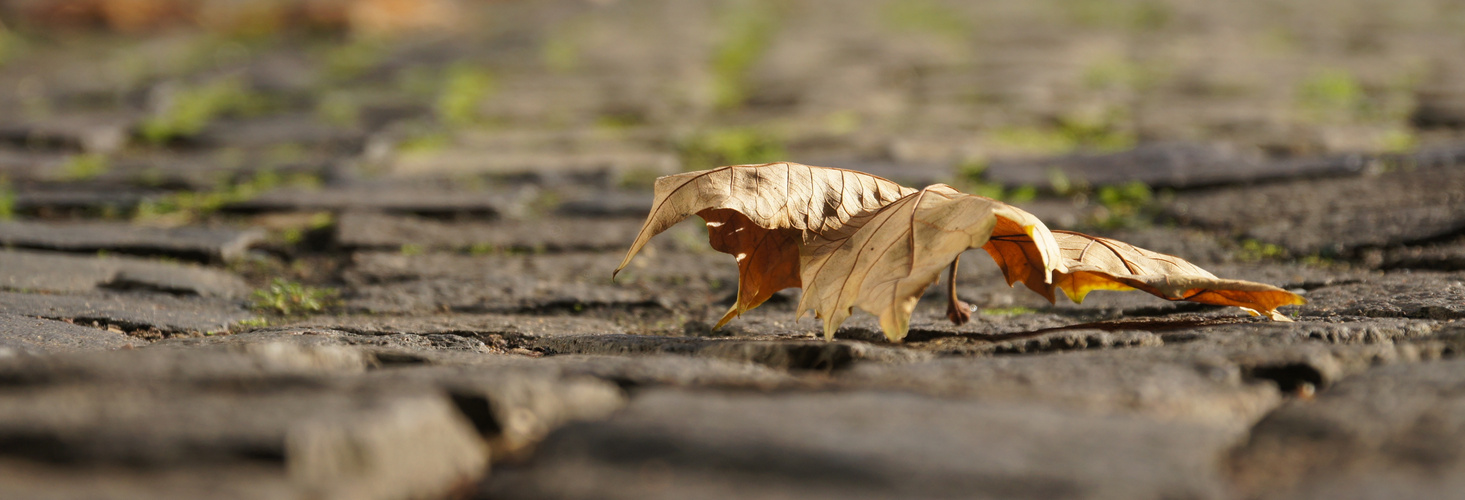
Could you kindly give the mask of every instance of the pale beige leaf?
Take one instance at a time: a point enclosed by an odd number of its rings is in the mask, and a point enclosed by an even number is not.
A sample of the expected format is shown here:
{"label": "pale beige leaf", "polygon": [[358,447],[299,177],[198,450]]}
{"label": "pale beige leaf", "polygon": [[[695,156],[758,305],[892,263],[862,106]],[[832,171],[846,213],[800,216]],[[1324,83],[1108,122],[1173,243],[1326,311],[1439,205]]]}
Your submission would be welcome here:
{"label": "pale beige leaf", "polygon": [[653,237],[694,214],[701,216],[707,222],[710,242],[715,250],[737,256],[739,267],[739,298],[717,326],[762,303],[781,289],[800,286],[798,254],[800,245],[818,233],[837,231],[853,217],[867,213],[914,191],[882,178],[859,172],[791,163],[773,163],[762,165],[730,166],[662,177],[656,180],[653,208],[616,272],[620,271]]}
{"label": "pale beige leaf", "polygon": [[1277,321],[1291,321],[1275,310],[1280,306],[1305,304],[1303,297],[1274,286],[1249,281],[1222,279],[1189,262],[1174,256],[1154,252],[1115,240],[1066,231],[1052,231],[1061,251],[1066,271],[1055,274],[1050,282],[1027,278],[1037,270],[1037,263],[1028,257],[1037,251],[1032,239],[1019,234],[1003,234],[999,230],[984,247],[1004,272],[1009,284],[1019,281],[1051,301],[1056,301],[1055,289],[1061,288],[1074,303],[1081,303],[1089,292],[1095,290],[1139,290],[1173,301],[1184,301],[1240,307],[1255,315],[1264,315]]}
{"label": "pale beige leaf", "polygon": [[904,197],[877,211],[851,219],[839,230],[820,234],[806,245],[801,257],[802,279],[806,290],[797,309],[801,313],[812,309],[824,322],[825,337],[829,338],[856,307],[876,315],[887,338],[898,342],[906,335],[914,306],[926,288],[935,282],[941,270],[951,264],[963,250],[984,246],[999,223],[1020,228],[1033,242],[1040,262],[1048,262],[1041,275],[1063,270],[1057,259],[1058,248],[1045,226],[1032,215],[992,199],[961,193],[948,186],[938,184]]}

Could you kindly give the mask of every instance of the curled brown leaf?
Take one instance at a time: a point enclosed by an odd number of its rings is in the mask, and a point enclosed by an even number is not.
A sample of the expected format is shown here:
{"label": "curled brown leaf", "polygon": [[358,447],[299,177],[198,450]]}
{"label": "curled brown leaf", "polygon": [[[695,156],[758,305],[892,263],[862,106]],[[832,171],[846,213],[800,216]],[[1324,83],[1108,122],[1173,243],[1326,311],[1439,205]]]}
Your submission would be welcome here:
{"label": "curled brown leaf", "polygon": [[1016,227],[1030,238],[1043,277],[1064,269],[1057,259],[1058,248],[1047,228],[1034,216],[999,201],[959,192],[949,186],[938,184],[906,196],[877,211],[849,220],[841,230],[820,235],[807,245],[800,259],[805,290],[798,307],[800,313],[811,310],[824,321],[824,337],[831,338],[838,327],[857,307],[878,316],[882,330],[890,341],[899,341],[906,335],[914,307],[925,289],[935,282],[941,270],[952,264],[962,251],[984,246],[1001,220],[1003,227]]}
{"label": "curled brown leaf", "polygon": [[710,243],[715,250],[736,256],[739,266],[739,288],[737,301],[719,322],[719,326],[764,302],[780,289],[800,286],[797,257],[801,245],[820,233],[837,231],[851,218],[879,208],[915,190],[876,176],[854,171],[783,162],[760,165],[730,166],[657,178],[652,211],[615,273],[626,267],[634,256],[656,235],[696,213],[707,222]]}

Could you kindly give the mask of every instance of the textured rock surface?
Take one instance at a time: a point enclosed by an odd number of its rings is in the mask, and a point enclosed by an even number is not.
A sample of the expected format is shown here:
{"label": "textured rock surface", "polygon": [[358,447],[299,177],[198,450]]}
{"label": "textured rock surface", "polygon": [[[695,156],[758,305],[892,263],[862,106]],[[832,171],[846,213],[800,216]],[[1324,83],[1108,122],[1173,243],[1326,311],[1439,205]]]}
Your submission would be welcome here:
{"label": "textured rock surface", "polygon": [[[1151,497],[1225,498],[1225,486],[1214,470],[1228,443],[1224,435],[1206,427],[1119,417],[1100,417],[1056,412],[1044,406],[1023,404],[1001,405],[947,401],[904,394],[857,392],[834,394],[728,394],[669,391],[642,394],[623,412],[605,421],[571,426],[549,439],[529,465],[499,472],[485,494],[497,498],[769,498],[780,497],[829,498],[958,497],[970,498]],[[1109,457],[1099,462],[1079,458],[1100,455]]]}
{"label": "textured rock surface", "polygon": [[7,289],[37,292],[78,293],[123,289],[142,290],[174,294],[224,298],[241,298],[249,293],[249,286],[238,276],[224,271],[203,267],[182,265],[118,256],[99,258],[27,251],[0,251],[0,285]]}
{"label": "textured rock surface", "polygon": [[119,331],[81,326],[59,321],[0,313],[0,357],[8,357],[20,354],[41,354],[76,351],[107,350],[143,345],[144,341],[132,338]]}
{"label": "textured rock surface", "polygon": [[1465,363],[1457,360],[1380,368],[1344,381],[1312,401],[1296,401],[1283,406],[1256,426],[1248,443],[1233,454],[1231,467],[1246,495],[1257,498],[1323,498],[1387,496],[1402,498],[1445,498],[1457,496],[1465,484],[1465,459],[1461,458],[1462,436],[1462,390],[1465,386]]}
{"label": "textured rock surface", "polygon": [[258,229],[239,230],[218,228],[186,227],[167,229],[142,228],[125,224],[92,223],[78,224],[57,224],[34,222],[10,221],[0,223],[0,244],[17,247],[86,252],[107,251],[163,255],[192,259],[221,261],[240,257],[253,244],[263,239],[264,233]]}
{"label": "textured rock surface", "polygon": [[[1465,31],[1453,0],[1014,1],[1010,2],[810,0],[26,1],[0,3],[0,499],[72,499],[939,498],[1126,499],[1461,498],[1461,380],[1465,380],[1465,183]],[[977,309],[963,326],[946,320],[946,282],[930,287],[915,308],[905,342],[889,344],[874,317],[858,310],[825,342],[819,318],[795,315],[800,289],[783,290],[718,330],[711,327],[737,301],[739,256],[714,251],[698,216],[668,229],[611,277],[650,209],[658,175],[774,159],[859,170],[915,187],[938,183],[1011,202],[1056,228],[1108,237],[1187,260],[1219,276],[1279,285],[1309,300],[1280,310],[1295,322],[1272,322],[1240,311],[1112,290],[1051,304],[1024,286],[1010,287],[984,250],[965,252],[954,289]]]}

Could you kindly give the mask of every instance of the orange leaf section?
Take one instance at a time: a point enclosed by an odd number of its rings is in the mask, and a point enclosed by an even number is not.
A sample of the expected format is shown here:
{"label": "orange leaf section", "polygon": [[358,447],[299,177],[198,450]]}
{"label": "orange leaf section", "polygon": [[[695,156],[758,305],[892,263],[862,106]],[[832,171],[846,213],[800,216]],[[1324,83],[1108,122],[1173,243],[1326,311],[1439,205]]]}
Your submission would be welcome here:
{"label": "orange leaf section", "polygon": [[1305,304],[1303,297],[1277,287],[1249,281],[1222,279],[1189,262],[1174,256],[1154,252],[1115,240],[1066,231],[1051,231],[1060,248],[1066,272],[1055,272],[1050,284],[1032,277],[1038,269],[1031,257],[1037,252],[1031,237],[1000,227],[984,247],[1004,272],[1009,285],[1019,281],[1051,302],[1056,301],[1055,289],[1062,288],[1072,301],[1079,304],[1092,290],[1139,290],[1169,300],[1239,307],[1254,315],[1264,315],[1276,321],[1291,321],[1276,310],[1279,306]]}
{"label": "orange leaf section", "polygon": [[728,209],[711,209],[697,213],[707,222],[709,242],[714,250],[736,256],[739,272],[739,284],[736,302],[713,328],[720,328],[737,316],[762,304],[780,290],[800,287],[799,266],[799,252],[800,232],[792,229],[766,229],[755,224],[747,217],[736,211]]}

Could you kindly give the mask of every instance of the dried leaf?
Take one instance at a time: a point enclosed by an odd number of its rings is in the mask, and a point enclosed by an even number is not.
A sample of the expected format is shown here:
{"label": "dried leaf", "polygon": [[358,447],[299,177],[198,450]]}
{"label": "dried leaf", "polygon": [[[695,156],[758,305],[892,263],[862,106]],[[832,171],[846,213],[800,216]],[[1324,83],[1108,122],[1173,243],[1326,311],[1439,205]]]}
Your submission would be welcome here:
{"label": "dried leaf", "polygon": [[999,229],[984,247],[1003,271],[1009,284],[1020,281],[1052,302],[1056,301],[1055,288],[1062,288],[1072,302],[1079,303],[1093,290],[1140,290],[1165,299],[1239,307],[1254,315],[1264,315],[1276,321],[1292,321],[1275,310],[1281,305],[1302,305],[1306,301],[1298,295],[1274,286],[1249,281],[1222,279],[1180,258],[1147,250],[1119,241],[1066,231],[1052,231],[1059,246],[1066,271],[1055,273],[1050,283],[1031,278],[1040,267],[1032,257],[1039,249],[1030,237],[1009,229]]}
{"label": "dried leaf", "polygon": [[800,313],[811,310],[824,321],[824,333],[827,340],[856,307],[876,315],[887,338],[894,342],[905,338],[914,306],[928,286],[935,282],[941,270],[951,264],[963,250],[984,246],[997,227],[1014,228],[1029,239],[1036,261],[1045,279],[1052,273],[1064,271],[1057,258],[1058,246],[1045,226],[1031,214],[992,199],[961,193],[948,186],[938,184],[904,197],[877,211],[853,218],[838,230],[820,234],[806,246],[801,259],[802,275],[805,291],[798,307]]}
{"label": "dried leaf", "polygon": [[737,301],[717,326],[764,302],[779,290],[800,285],[797,259],[800,245],[820,233],[837,231],[853,217],[868,213],[914,191],[882,178],[859,172],[789,163],[773,163],[762,165],[730,166],[657,178],[652,209],[639,234],[616,271],[622,270],[651,238],[696,213],[707,222],[710,242],[714,249],[737,257],[739,265],[739,288]]}
{"label": "dried leaf", "polygon": [[[720,320],[717,327],[764,302],[780,289],[804,286],[798,313],[812,310],[823,321],[827,339],[857,307],[877,315],[888,339],[899,342],[906,335],[914,305],[944,267],[950,266],[954,280],[957,255],[969,248],[984,247],[1002,269],[1010,285],[1018,281],[1054,302],[1058,287],[1077,303],[1091,290],[1141,290],[1167,299],[1235,306],[1285,322],[1277,307],[1304,302],[1298,295],[1264,284],[1219,278],[1179,258],[1140,249],[1118,241],[1062,231],[1050,231],[1033,215],[992,199],[964,194],[942,184],[917,191],[859,172],[786,163],[726,167],[658,178],[652,211],[616,272],[620,272],[651,238],[696,213],[706,221],[712,248],[736,256],[739,268],[738,300]],[[948,310],[948,317],[959,323],[964,317],[961,310]],[[948,307],[963,307],[953,294]]]}

